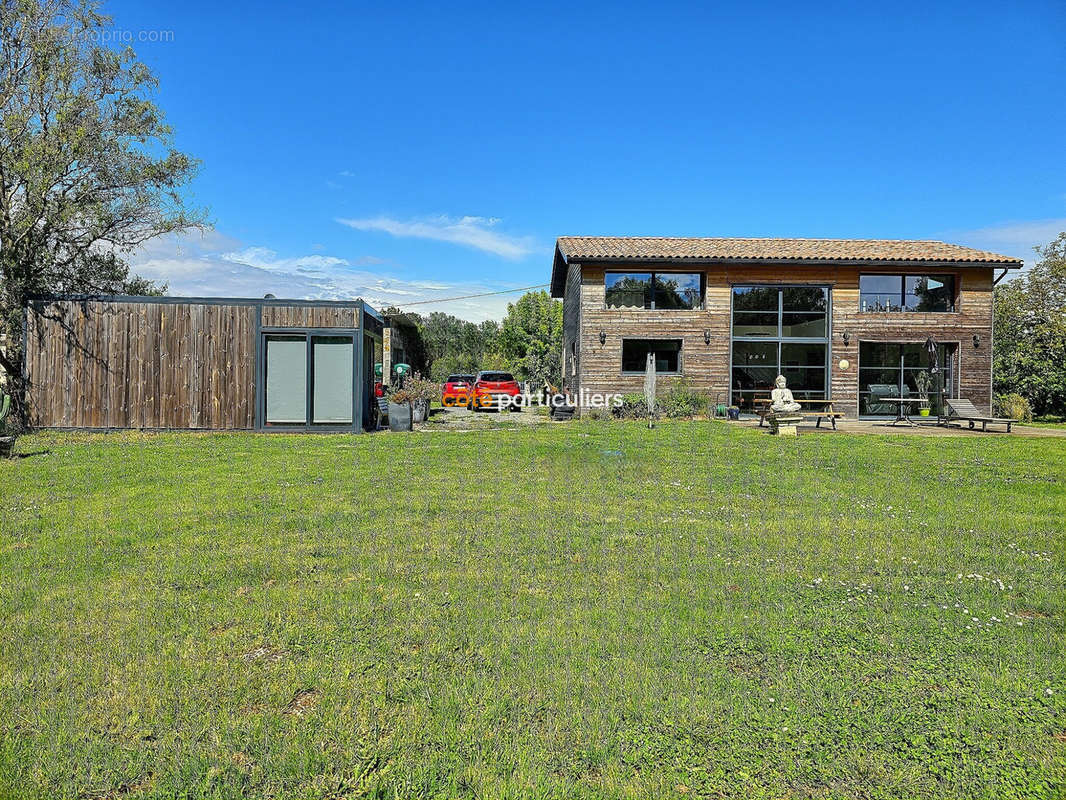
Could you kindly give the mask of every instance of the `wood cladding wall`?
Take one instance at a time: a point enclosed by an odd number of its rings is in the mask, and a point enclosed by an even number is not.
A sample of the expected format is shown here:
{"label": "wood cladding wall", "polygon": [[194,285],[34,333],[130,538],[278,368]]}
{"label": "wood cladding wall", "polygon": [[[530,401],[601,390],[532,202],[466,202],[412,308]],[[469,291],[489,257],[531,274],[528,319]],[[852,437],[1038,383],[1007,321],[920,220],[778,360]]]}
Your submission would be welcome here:
{"label": "wood cladding wall", "polygon": [[360,311],[358,307],[299,305],[264,305],[262,312],[262,327],[295,328],[343,328],[354,329],[360,326]]}
{"label": "wood cladding wall", "polygon": [[184,303],[145,303],[98,301],[52,301],[31,306],[27,315],[26,362],[32,425],[43,427],[126,428],[250,429],[254,427],[257,306]]}
{"label": "wood cladding wall", "polygon": [[[584,264],[580,266],[579,303],[575,311],[564,294],[564,333],[567,320],[576,321],[578,362],[574,384],[587,392],[641,392],[644,377],[621,374],[621,351],[623,338],[666,338],[682,340],[681,372],[693,387],[725,400],[730,390],[730,319],[732,286],[740,284],[811,284],[831,287],[830,392],[837,409],[853,416],[858,414],[859,342],[923,342],[930,336],[940,342],[957,343],[956,384],[959,395],[971,399],[977,407],[988,413],[991,405],[991,370],[993,269],[980,267],[896,267],[776,265],[711,265],[687,266],[675,264],[642,264],[638,266],[622,264]],[[705,309],[695,311],[606,309],[603,273],[607,270],[702,272],[706,278]],[[958,296],[955,313],[864,313],[859,311],[859,274],[933,273],[955,275]],[[665,387],[674,377],[664,375],[658,380]],[[847,330],[851,337],[845,348],[841,334]],[[851,362],[846,370],[838,366],[843,358]],[[973,344],[974,333],[981,337],[980,347]],[[603,345],[598,338],[602,330],[608,337]],[[565,292],[570,294],[573,283],[568,279]],[[710,344],[705,343],[704,331],[710,334]]]}

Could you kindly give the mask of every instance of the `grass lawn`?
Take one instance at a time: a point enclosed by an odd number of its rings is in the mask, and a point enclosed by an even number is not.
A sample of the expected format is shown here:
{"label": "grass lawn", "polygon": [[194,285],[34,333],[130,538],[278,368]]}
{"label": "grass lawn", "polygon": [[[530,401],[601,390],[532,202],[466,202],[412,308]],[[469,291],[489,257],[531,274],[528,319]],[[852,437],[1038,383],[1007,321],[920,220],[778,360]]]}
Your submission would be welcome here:
{"label": "grass lawn", "polygon": [[1030,423],[1023,424],[1039,427],[1054,428],[1066,428],[1066,417],[1051,415],[1037,417]]}
{"label": "grass lawn", "polygon": [[1066,440],[998,436],[945,438],[834,434],[784,439],[718,423],[576,423],[516,429],[372,436],[168,435],[36,435],[17,443],[27,457],[0,464],[0,797],[466,797],[1009,798],[1062,797],[1066,783]]}

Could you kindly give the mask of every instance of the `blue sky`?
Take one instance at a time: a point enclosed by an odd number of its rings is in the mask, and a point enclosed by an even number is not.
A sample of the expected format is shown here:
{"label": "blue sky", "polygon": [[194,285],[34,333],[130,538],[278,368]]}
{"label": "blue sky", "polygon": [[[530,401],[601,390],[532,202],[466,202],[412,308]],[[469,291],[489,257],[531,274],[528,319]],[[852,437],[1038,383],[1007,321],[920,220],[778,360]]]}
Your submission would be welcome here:
{"label": "blue sky", "polygon": [[[563,234],[940,238],[1024,257],[1066,225],[1066,3],[1049,2],[904,4],[811,3],[659,4],[394,4],[166,3],[113,0],[103,7],[162,82],[156,98],[175,128],[178,146],[204,161],[191,198],[208,208],[216,229],[206,236],[155,242],[134,260],[140,273],[169,280],[174,293],[327,297],[364,296],[378,306],[547,283],[554,239]],[[423,306],[476,320],[503,315],[511,295]],[[137,41],[152,31],[167,31],[168,42]]]}

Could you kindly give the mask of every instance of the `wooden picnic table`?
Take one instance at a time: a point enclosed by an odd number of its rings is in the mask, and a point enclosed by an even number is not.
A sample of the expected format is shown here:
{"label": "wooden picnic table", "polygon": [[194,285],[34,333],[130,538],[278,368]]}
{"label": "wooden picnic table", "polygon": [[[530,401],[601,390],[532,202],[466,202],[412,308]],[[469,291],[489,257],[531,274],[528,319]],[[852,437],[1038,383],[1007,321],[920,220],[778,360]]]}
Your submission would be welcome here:
{"label": "wooden picnic table", "polygon": [[[833,408],[833,401],[825,399],[798,399],[794,401],[802,405],[819,405],[823,407],[821,411],[815,410],[795,412],[806,418],[816,418],[816,428],[820,428],[821,420],[829,419],[833,430],[837,429],[836,421],[846,416],[841,412],[835,412]],[[760,420],[759,427],[763,427],[769,416],[774,413],[771,407],[772,400],[768,398],[756,398],[753,402],[761,404],[757,410]]]}

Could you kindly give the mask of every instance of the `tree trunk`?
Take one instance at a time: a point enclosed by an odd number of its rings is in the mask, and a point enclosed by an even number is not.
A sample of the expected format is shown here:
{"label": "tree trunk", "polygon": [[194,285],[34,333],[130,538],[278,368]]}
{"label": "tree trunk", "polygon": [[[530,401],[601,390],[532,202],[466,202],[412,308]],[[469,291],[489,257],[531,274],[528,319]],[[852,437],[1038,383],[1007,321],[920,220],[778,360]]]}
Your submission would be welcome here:
{"label": "tree trunk", "polygon": [[12,354],[13,347],[9,341],[6,352],[0,353],[0,368],[5,374],[5,381],[3,387],[3,391],[11,396],[11,410],[7,425],[17,429],[28,427],[28,417],[25,393],[25,386],[22,377],[22,359]]}

